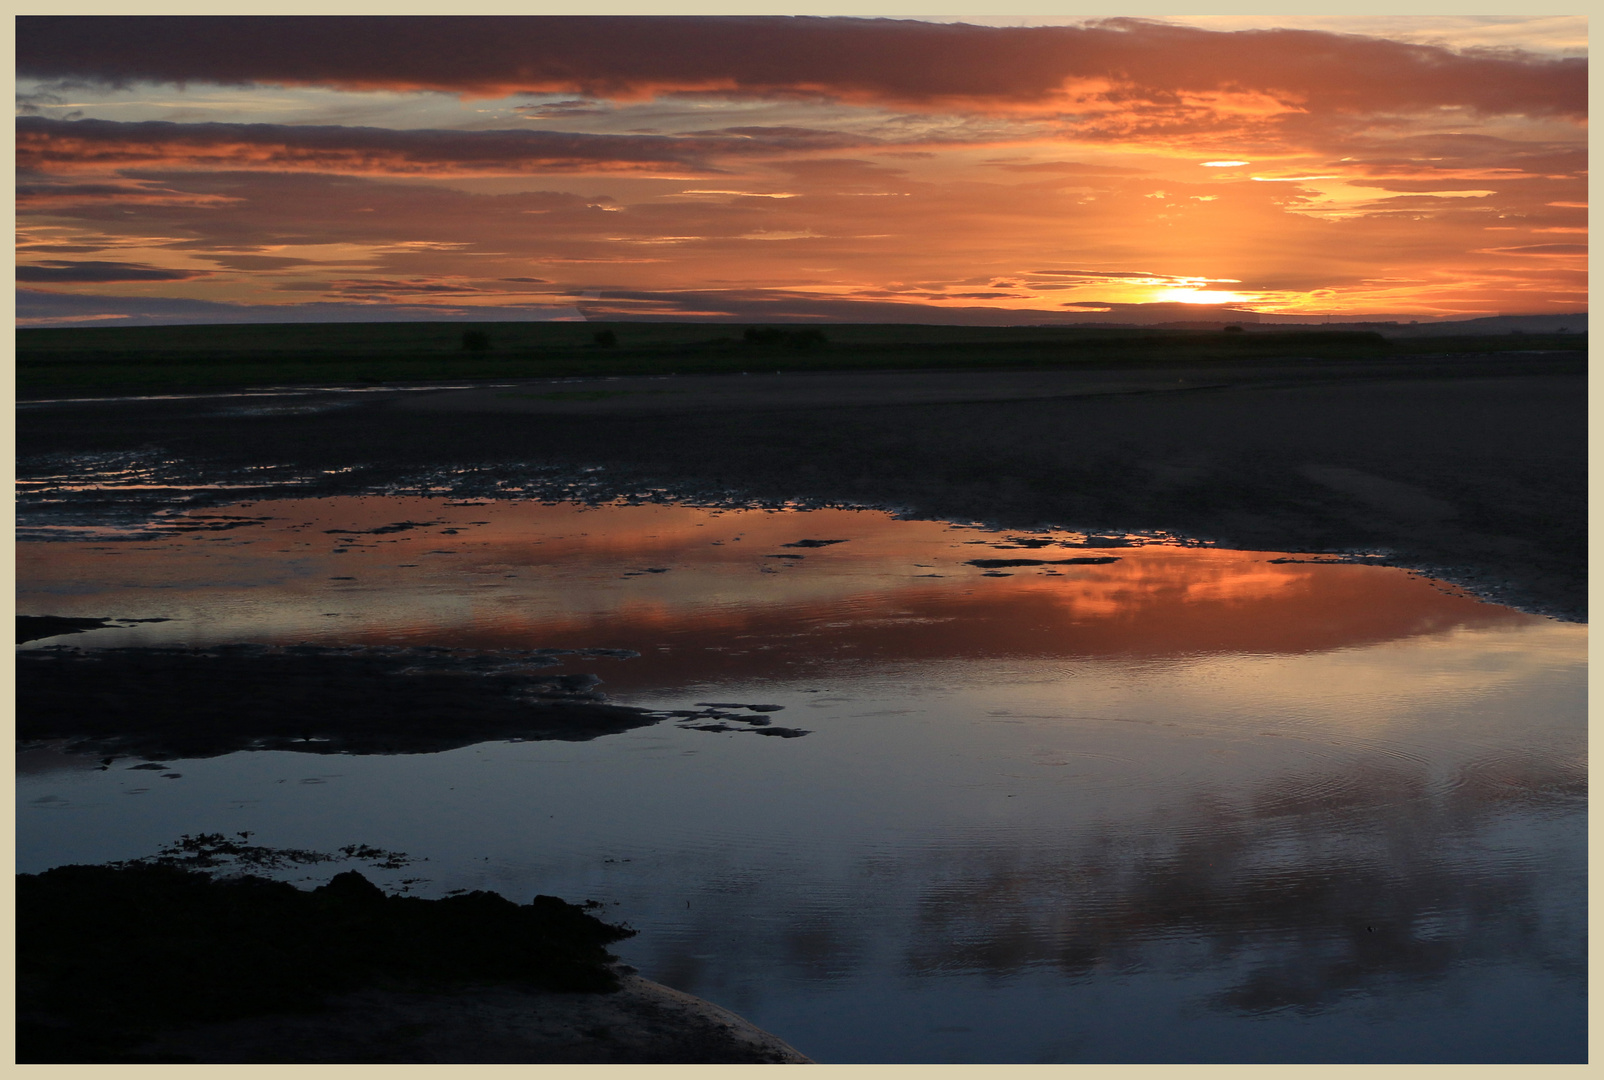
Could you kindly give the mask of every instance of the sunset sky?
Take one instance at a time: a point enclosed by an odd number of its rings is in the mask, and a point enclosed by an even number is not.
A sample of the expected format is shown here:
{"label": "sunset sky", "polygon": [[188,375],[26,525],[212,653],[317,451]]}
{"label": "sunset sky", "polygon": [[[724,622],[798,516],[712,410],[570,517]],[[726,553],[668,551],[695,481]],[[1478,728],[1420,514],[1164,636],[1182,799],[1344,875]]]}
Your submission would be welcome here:
{"label": "sunset sky", "polygon": [[19,324],[435,319],[692,318],[947,322],[1152,321],[1182,301],[1281,314],[1431,318],[1582,311],[1586,305],[1586,23],[1582,17],[1470,18],[859,19],[834,17],[28,18],[17,19]]}

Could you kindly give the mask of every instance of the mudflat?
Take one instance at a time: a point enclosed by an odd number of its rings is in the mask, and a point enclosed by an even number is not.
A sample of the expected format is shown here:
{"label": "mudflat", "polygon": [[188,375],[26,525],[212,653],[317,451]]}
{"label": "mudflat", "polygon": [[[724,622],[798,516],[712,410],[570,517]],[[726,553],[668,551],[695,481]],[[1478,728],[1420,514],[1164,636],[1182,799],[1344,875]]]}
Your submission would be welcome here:
{"label": "mudflat", "polygon": [[188,463],[198,477],[270,465],[323,471],[316,495],[380,490],[418,475],[470,470],[475,482],[539,473],[552,498],[580,490],[564,479],[582,475],[584,498],[629,495],[725,502],[873,505],[896,508],[909,516],[1102,531],[1163,529],[1242,548],[1313,552],[1386,551],[1389,561],[1458,583],[1499,602],[1576,621],[1586,617],[1586,361],[1578,352],[1344,360],[1288,359],[1220,364],[1081,365],[1068,369],[766,373],[507,381],[486,385],[368,387],[362,394],[308,389],[278,398],[187,397],[83,400],[24,407],[17,422],[20,477],[57,470],[63,454],[151,451]]}
{"label": "mudflat", "polygon": [[[87,477],[60,511],[92,523],[103,505],[169,507],[177,491],[190,507],[399,490],[478,498],[514,490],[522,497],[595,500],[619,497],[736,505],[860,505],[893,508],[910,517],[1108,533],[1160,530],[1252,550],[1368,554],[1460,584],[1492,600],[1565,619],[1586,619],[1586,372],[1581,356],[1541,354],[1351,361],[1309,360],[978,371],[862,371],[558,379],[37,402],[18,410],[19,478]],[[595,699],[588,682],[545,672],[560,649],[490,655],[237,647],[41,653],[20,664],[21,736],[87,754],[203,757],[256,746],[358,753],[423,753],[491,738],[584,740],[668,717]],[[318,1010],[269,1010],[171,1026],[113,1048],[127,1060],[221,1062],[798,1062],[798,1052],[716,1007],[622,972],[616,992],[580,994],[500,981],[332,985]],[[56,634],[128,621],[38,616],[19,621],[19,637]],[[245,519],[223,512],[185,527],[223,531]],[[761,735],[802,735],[758,717],[737,718]],[[974,560],[974,566],[1044,564],[1042,558]],[[59,1016],[35,1024],[47,1044]],[[462,671],[481,676],[466,695]]]}

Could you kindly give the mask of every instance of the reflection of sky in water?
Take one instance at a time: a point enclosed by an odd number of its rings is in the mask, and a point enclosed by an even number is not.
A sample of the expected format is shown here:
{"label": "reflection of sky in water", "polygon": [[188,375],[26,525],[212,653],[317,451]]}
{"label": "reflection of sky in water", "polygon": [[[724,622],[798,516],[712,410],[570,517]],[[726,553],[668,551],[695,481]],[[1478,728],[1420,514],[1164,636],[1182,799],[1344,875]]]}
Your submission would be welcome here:
{"label": "reflection of sky in water", "polygon": [[[676,707],[707,701],[781,703],[776,721],[813,732],[791,741],[656,726],[585,743],[486,744],[444,754],[362,758],[260,753],[172,764],[176,781],[149,772],[66,770],[47,754],[28,756],[20,783],[20,868],[141,855],[184,832],[253,830],[264,844],[329,848],[357,840],[429,858],[405,871],[425,894],[473,887],[598,899],[643,933],[620,948],[644,973],[732,1007],[823,1061],[1244,1060],[1578,1060],[1584,1054],[1583,629],[1484,605],[1388,568],[1268,562],[1272,555],[1170,547],[1018,546],[990,533],[843,511],[804,515],[643,507],[594,509],[373,499],[258,503],[157,543],[39,543],[19,547],[20,612],[175,619],[56,639],[77,646],[259,640],[639,649],[638,660],[582,662],[619,701]],[[989,579],[967,559],[1108,556],[1114,564],[1014,567]],[[827,547],[783,547],[807,538],[847,540]]]}

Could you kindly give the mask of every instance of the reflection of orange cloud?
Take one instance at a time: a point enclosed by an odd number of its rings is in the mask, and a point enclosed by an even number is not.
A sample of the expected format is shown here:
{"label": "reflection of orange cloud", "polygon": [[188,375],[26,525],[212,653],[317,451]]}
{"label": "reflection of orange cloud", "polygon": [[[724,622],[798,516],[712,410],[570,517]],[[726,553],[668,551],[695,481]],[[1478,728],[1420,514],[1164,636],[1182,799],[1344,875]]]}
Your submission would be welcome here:
{"label": "reflection of orange cloud", "polygon": [[1245,602],[1281,597],[1291,590],[1300,590],[1308,585],[1309,573],[1287,573],[1285,568],[1253,567],[1190,582],[1186,587],[1186,599],[1192,602],[1212,601]]}
{"label": "reflection of orange cloud", "polygon": [[[999,557],[1055,560],[1087,552],[1059,547],[994,551],[996,536],[866,512],[718,513],[681,507],[604,507],[589,511],[519,502],[450,508],[441,501],[340,499],[256,504],[275,520],[227,534],[249,545],[190,538],[126,550],[116,561],[76,544],[21,543],[18,550],[19,610],[49,599],[51,614],[181,615],[197,604],[192,618],[142,629],[140,634],[222,634],[224,639],[436,644],[491,648],[626,647],[644,655],[609,668],[606,678],[618,686],[675,685],[715,676],[776,677],[823,655],[895,662],[1000,657],[1156,657],[1235,653],[1306,653],[1396,640],[1458,628],[1524,625],[1537,618],[1446,593],[1396,570],[1368,566],[1271,563],[1265,553],[1166,547],[1094,549],[1118,559],[1107,564],[1016,567],[1005,577],[985,577],[968,560]],[[215,613],[241,610],[229,588],[250,601],[251,621],[233,628]],[[84,611],[63,609],[63,582],[72,582]],[[364,532],[404,519],[415,526],[390,533]],[[787,547],[803,539],[846,541],[821,547]],[[207,553],[201,578],[191,548]]]}
{"label": "reflection of orange cloud", "polygon": [[[443,629],[453,643],[484,648],[550,645],[635,648],[642,656],[606,666],[605,680],[616,689],[684,685],[715,678],[778,678],[826,657],[892,663],[1016,657],[1151,658],[1237,653],[1294,654],[1364,646],[1459,628],[1524,625],[1537,618],[1442,592],[1393,570],[1363,566],[1277,567],[1265,572],[1208,566],[1264,556],[1234,552],[1163,552],[1148,548],[1111,567],[1075,568],[1093,573],[1053,579],[1020,570],[1013,579],[982,579],[977,590],[956,582],[908,584],[895,589],[766,603],[756,595],[674,601],[630,599],[609,610],[541,618],[510,608],[446,628],[419,626],[400,638],[387,629],[356,637],[374,643],[439,643]],[[1194,594],[1192,575],[1200,566],[1208,578]],[[350,638],[346,629],[328,640]]]}

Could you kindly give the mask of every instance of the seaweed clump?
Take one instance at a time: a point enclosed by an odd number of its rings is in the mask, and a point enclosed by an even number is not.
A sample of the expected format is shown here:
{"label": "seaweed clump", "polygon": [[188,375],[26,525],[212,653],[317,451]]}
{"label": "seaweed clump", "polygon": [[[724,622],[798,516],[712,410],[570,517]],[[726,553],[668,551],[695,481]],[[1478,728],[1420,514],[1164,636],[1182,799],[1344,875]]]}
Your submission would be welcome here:
{"label": "seaweed clump", "polygon": [[149,862],[105,866],[71,865],[17,878],[17,1053],[24,1063],[134,1062],[144,1060],[135,1049],[161,1030],[270,1013],[319,1011],[329,995],[374,986],[425,990],[502,981],[558,992],[608,993],[621,986],[606,945],[633,935],[635,931],[600,921],[582,906],[541,894],[522,906],[494,892],[476,891],[434,900],[387,894],[357,871],[346,871],[310,891],[250,874],[216,880],[202,870]]}

